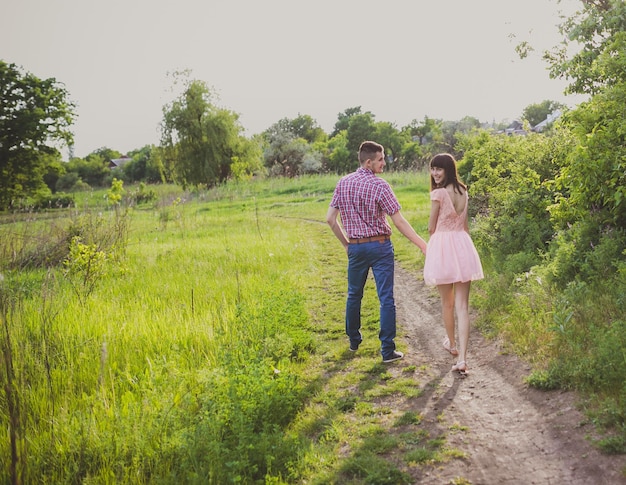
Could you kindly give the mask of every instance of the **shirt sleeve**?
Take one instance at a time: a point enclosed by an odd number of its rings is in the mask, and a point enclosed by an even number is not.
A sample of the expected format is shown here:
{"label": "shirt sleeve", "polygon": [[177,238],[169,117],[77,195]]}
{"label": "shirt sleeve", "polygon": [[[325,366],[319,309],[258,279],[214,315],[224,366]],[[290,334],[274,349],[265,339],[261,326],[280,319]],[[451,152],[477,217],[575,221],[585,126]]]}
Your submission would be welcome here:
{"label": "shirt sleeve", "polygon": [[338,187],[335,188],[330,204],[329,205],[329,206],[337,209],[339,208],[339,200]]}
{"label": "shirt sleeve", "polygon": [[430,191],[430,200],[433,201],[437,201],[441,202],[442,199],[444,194],[443,194],[442,190],[438,189],[437,189]]}
{"label": "shirt sleeve", "polygon": [[390,185],[385,181],[383,182],[380,201],[380,205],[384,212],[388,214],[388,215],[392,215],[401,210],[401,206]]}

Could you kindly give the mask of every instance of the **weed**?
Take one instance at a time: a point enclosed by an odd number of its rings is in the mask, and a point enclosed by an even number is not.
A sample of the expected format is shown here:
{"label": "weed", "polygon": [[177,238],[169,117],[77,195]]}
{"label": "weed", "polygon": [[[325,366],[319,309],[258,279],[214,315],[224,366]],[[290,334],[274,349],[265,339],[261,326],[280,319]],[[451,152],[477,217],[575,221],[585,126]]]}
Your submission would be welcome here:
{"label": "weed", "polygon": [[471,481],[462,477],[456,477],[450,482],[451,484],[452,485],[472,485]]}
{"label": "weed", "polygon": [[547,390],[551,390],[559,388],[560,384],[549,371],[543,370],[533,370],[531,374],[524,379],[527,384],[538,389]]}
{"label": "weed", "polygon": [[411,411],[407,411],[399,417],[398,417],[394,423],[394,426],[416,425],[421,423],[423,416],[419,413]]}
{"label": "weed", "polygon": [[385,460],[369,453],[363,453],[356,456],[346,459],[342,464],[339,470],[339,478],[338,483],[348,483],[350,480],[359,479],[364,483],[370,485],[407,485],[411,483],[411,479],[409,475],[402,471],[392,464]]}
{"label": "weed", "polygon": [[431,463],[436,461],[437,457],[437,451],[433,450],[426,447],[419,447],[410,451],[405,454],[405,460],[407,463],[426,464]]}

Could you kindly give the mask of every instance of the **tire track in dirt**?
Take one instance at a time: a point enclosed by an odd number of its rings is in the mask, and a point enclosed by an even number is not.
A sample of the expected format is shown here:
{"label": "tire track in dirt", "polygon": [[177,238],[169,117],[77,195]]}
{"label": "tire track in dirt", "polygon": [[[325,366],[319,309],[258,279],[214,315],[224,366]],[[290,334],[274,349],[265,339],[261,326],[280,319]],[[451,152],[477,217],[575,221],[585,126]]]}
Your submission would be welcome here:
{"label": "tire track in dirt", "polygon": [[424,393],[410,405],[424,416],[423,424],[442,431],[440,416],[444,416],[447,430],[454,423],[468,431],[447,432],[447,444],[466,453],[466,458],[453,460],[421,472],[417,484],[445,484],[460,476],[475,484],[626,484],[621,471],[626,465],[626,457],[603,455],[589,443],[586,436],[594,433],[591,425],[584,425],[585,417],[575,408],[576,396],[572,393],[557,391],[541,391],[527,387],[523,380],[531,368],[513,355],[505,355],[498,343],[484,339],[476,328],[471,328],[468,358],[470,376],[463,378],[449,371],[455,359],[443,350],[442,341],[445,334],[441,318],[440,302],[435,288],[427,287],[421,278],[396,266],[395,293],[399,328],[405,332],[407,346],[407,362],[426,369],[420,373]]}

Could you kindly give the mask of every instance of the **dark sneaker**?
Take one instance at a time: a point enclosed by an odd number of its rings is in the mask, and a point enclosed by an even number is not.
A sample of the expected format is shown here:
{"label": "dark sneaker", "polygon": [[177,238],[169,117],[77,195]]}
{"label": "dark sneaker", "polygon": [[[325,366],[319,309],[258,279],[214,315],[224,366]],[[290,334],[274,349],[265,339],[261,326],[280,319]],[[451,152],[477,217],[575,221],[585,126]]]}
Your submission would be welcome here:
{"label": "dark sneaker", "polygon": [[349,349],[351,352],[355,352],[357,351],[360,344],[361,343],[352,343],[351,341]]}
{"label": "dark sneaker", "polygon": [[398,351],[394,351],[393,353],[388,356],[383,358],[383,363],[389,363],[402,359],[404,354],[403,353]]}

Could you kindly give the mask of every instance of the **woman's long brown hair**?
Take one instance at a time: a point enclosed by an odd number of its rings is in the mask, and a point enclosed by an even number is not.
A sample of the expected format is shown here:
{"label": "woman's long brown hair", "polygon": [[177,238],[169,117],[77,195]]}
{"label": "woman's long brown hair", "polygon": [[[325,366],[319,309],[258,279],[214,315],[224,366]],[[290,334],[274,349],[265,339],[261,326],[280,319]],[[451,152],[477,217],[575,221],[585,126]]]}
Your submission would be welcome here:
{"label": "woman's long brown hair", "polygon": [[438,186],[431,175],[430,184],[431,191],[440,187],[445,187],[452,184],[455,192],[463,193],[463,190],[467,191],[467,187],[459,180],[455,158],[450,153],[440,153],[433,157],[430,162],[430,168],[436,167],[444,169],[445,175],[443,182]]}

